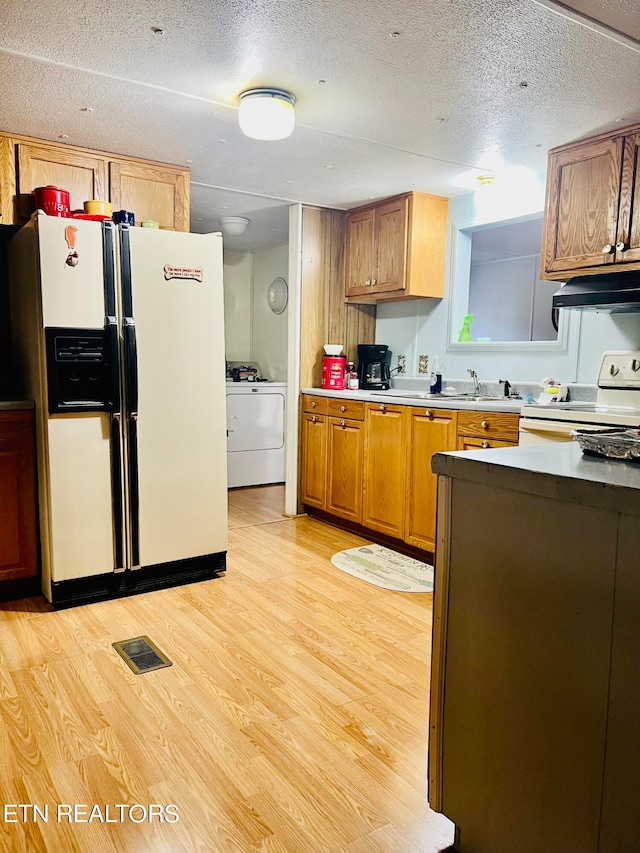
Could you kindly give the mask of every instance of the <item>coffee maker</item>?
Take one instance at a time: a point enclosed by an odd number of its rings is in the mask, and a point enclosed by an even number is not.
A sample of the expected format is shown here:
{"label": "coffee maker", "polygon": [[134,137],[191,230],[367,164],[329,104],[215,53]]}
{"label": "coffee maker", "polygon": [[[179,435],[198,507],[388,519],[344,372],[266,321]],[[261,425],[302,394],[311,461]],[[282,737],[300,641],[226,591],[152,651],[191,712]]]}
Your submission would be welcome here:
{"label": "coffee maker", "polygon": [[390,368],[392,354],[387,345],[377,344],[369,345],[360,343],[357,347],[358,357],[358,377],[360,390],[389,390]]}

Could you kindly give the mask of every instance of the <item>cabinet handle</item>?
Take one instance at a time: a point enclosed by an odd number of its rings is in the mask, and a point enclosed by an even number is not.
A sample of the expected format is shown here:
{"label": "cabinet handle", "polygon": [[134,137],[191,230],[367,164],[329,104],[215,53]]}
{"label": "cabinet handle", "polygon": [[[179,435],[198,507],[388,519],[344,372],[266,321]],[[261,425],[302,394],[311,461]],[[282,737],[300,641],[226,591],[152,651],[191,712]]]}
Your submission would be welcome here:
{"label": "cabinet handle", "polygon": [[345,420],[341,420],[340,422],[340,426],[343,428],[347,427],[346,426],[346,424]]}
{"label": "cabinet handle", "polygon": [[380,411],[384,413],[385,411],[386,413],[386,405],[384,404],[380,404]]}
{"label": "cabinet handle", "polygon": [[481,426],[484,430],[488,430],[490,425],[488,421],[484,420],[481,422]]}
{"label": "cabinet handle", "polygon": [[604,254],[610,254],[614,252],[615,248],[613,244],[607,244],[603,247],[602,252]]}
{"label": "cabinet handle", "polygon": [[376,279],[372,279],[371,281],[371,285],[374,286],[377,284],[377,280]]}
{"label": "cabinet handle", "polygon": [[429,409],[426,409],[425,412],[426,417],[431,418],[433,418],[433,411]]}
{"label": "cabinet handle", "polygon": [[314,409],[317,405],[318,404],[314,401],[313,402],[312,400],[311,405]]}
{"label": "cabinet handle", "polygon": [[371,286],[371,280],[369,279],[367,279],[365,283],[367,287],[370,286]]}
{"label": "cabinet handle", "polygon": [[624,242],[618,242],[615,247],[617,252],[621,252],[626,251],[628,247],[626,243]]}
{"label": "cabinet handle", "polygon": [[340,411],[342,412],[346,412],[346,406],[342,405],[340,407]]}
{"label": "cabinet handle", "polygon": [[491,445],[490,444],[488,441],[484,440],[481,444],[481,448],[484,449],[490,448]]}
{"label": "cabinet handle", "polygon": [[316,415],[313,415],[311,419],[311,421],[312,423],[316,423],[317,419]]}

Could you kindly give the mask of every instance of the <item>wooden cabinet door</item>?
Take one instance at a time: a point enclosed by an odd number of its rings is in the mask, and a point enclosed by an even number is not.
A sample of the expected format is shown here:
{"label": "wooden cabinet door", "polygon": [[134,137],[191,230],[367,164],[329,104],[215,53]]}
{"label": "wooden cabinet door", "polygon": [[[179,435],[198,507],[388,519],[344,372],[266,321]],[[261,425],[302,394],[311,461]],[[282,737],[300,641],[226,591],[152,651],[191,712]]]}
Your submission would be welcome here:
{"label": "wooden cabinet door", "polygon": [[408,238],[409,199],[405,197],[376,207],[374,241],[377,258],[373,287],[374,293],[403,290],[406,285]]}
{"label": "wooden cabinet door", "polygon": [[404,534],[405,542],[430,551],[435,551],[437,491],[437,476],[431,472],[431,458],[435,453],[456,450],[456,413],[444,410],[409,409],[408,413],[407,434],[407,477],[405,527]]}
{"label": "wooden cabinet door", "polygon": [[[22,196],[32,193],[35,188],[48,185],[53,185],[66,190],[70,193],[70,205],[72,210],[83,210],[84,201],[94,199],[107,200],[106,159],[98,154],[94,155],[62,146],[19,143],[17,147],[18,151],[18,176],[17,193]],[[19,199],[19,213],[21,217],[28,217],[33,209],[32,198]]]}
{"label": "wooden cabinet door", "polygon": [[330,418],[328,424],[328,489],[326,507],[328,512],[357,523],[361,522],[362,514],[364,427],[363,422],[334,418]]}
{"label": "wooden cabinet door", "polygon": [[543,263],[545,272],[560,272],[611,264],[616,258],[617,226],[624,136],[617,136],[550,154],[548,163],[547,196],[543,237]]}
{"label": "wooden cabinet door", "polygon": [[0,411],[0,582],[36,576],[38,571],[37,557],[34,432],[33,427],[33,411]]}
{"label": "wooden cabinet door", "polygon": [[365,446],[363,524],[367,527],[397,538],[402,538],[404,530],[405,482],[405,409],[401,406],[367,404],[365,414]]}
{"label": "wooden cabinet door", "polygon": [[363,295],[371,292],[371,284],[374,274],[374,209],[369,209],[346,215],[346,254],[345,265],[346,283],[345,294],[348,296]]}
{"label": "wooden cabinet door", "polygon": [[325,417],[318,416],[304,413],[302,420],[302,456],[301,463],[302,485],[302,503],[324,510],[326,506],[327,437],[327,422]]}
{"label": "wooden cabinet door", "polygon": [[114,210],[127,210],[134,213],[136,226],[145,220],[156,220],[163,229],[189,232],[189,175],[186,171],[158,165],[123,161],[112,161],[110,165],[110,196]]}
{"label": "wooden cabinet door", "polygon": [[640,171],[638,166],[640,147],[640,132],[631,134],[625,137],[623,160],[616,249],[615,259],[617,263],[640,262]]}

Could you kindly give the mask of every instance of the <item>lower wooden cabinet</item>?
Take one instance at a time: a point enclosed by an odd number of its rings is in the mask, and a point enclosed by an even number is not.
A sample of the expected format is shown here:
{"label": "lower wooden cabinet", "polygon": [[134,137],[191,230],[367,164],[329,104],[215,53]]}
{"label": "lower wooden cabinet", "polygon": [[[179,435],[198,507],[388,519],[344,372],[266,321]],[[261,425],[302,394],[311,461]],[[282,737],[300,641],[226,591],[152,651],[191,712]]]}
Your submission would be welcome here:
{"label": "lower wooden cabinet", "polygon": [[302,450],[301,467],[302,489],[302,503],[319,509],[326,510],[327,449],[327,419],[323,416],[304,412],[302,419]]}
{"label": "lower wooden cabinet", "polygon": [[364,425],[362,421],[339,418],[328,418],[328,474],[326,510],[334,515],[361,524],[362,516]]}
{"label": "lower wooden cabinet", "polygon": [[459,411],[381,403],[366,403],[346,398],[334,398],[306,394],[302,401],[301,455],[302,503],[393,538],[425,551],[435,552],[436,533],[437,479],[431,470],[432,455],[441,452],[517,445],[519,416],[514,413]]}
{"label": "lower wooden cabinet", "polygon": [[407,458],[406,481],[406,505],[404,538],[407,543],[429,551],[435,551],[436,532],[437,476],[431,472],[431,460],[435,453],[453,450],[456,446],[457,412],[438,409],[412,408],[407,410]]}
{"label": "lower wooden cabinet", "polygon": [[301,472],[302,476],[302,501],[305,505],[329,512],[333,515],[360,524],[362,519],[363,464],[364,444],[364,404],[360,402],[310,395],[303,395]]}
{"label": "lower wooden cabinet", "polygon": [[464,436],[460,435],[457,441],[457,450],[468,450],[487,449],[499,447],[517,446],[518,442],[495,439],[488,439],[477,436]]}
{"label": "lower wooden cabinet", "polygon": [[32,410],[0,411],[0,596],[3,583],[36,576],[38,572],[36,518],[34,426]]}
{"label": "lower wooden cabinet", "polygon": [[397,405],[366,403],[365,408],[365,443],[363,525],[369,528],[402,540],[404,532],[405,497],[406,441],[405,407]]}
{"label": "lower wooden cabinet", "polygon": [[458,413],[457,440],[457,450],[480,449],[486,449],[498,447],[518,446],[518,435],[519,415],[515,413],[462,411]]}

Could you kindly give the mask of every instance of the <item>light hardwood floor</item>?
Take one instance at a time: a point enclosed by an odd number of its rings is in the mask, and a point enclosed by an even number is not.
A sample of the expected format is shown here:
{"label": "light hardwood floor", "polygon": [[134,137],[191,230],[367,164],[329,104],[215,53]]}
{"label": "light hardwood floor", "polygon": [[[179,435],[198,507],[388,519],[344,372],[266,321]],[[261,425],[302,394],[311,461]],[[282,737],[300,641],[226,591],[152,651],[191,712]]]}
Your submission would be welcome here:
{"label": "light hardwood floor", "polygon": [[[221,579],[55,612],[40,598],[0,604],[0,804],[33,804],[48,808],[48,822],[16,809],[0,815],[0,851],[63,853],[253,853],[435,853],[453,840],[452,825],[426,805],[426,763],[431,596],[387,592],[336,570],[329,562],[332,553],[365,541],[309,518],[286,519],[281,516],[282,489],[272,488],[231,492],[228,573]],[[110,643],[146,633],[174,661],[171,667],[136,677],[113,650]],[[134,822],[113,809],[114,804],[177,804],[179,822]],[[57,821],[56,804],[100,805],[100,814],[115,823]],[[140,821],[142,808],[130,813]]]}

